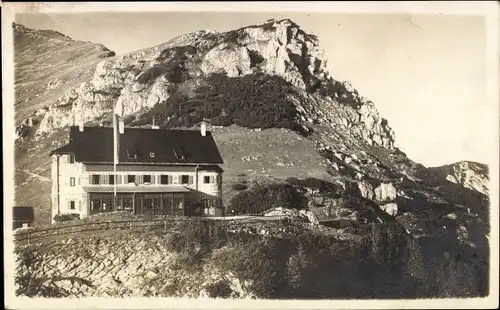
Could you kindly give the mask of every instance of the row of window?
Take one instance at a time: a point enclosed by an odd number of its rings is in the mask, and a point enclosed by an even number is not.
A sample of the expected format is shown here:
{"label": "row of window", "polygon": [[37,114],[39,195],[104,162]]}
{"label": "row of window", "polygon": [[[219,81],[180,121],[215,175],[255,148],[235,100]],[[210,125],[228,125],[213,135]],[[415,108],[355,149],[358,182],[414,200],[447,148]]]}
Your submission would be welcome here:
{"label": "row of window", "polygon": [[[91,176],[91,184],[95,185],[104,184],[108,184],[112,185],[115,184],[115,175],[105,175],[95,174]],[[187,175],[180,175],[178,181],[179,184],[193,184],[193,176]],[[165,185],[173,183],[173,176],[169,175],[161,175],[159,180],[161,184]],[[125,183],[135,183],[139,177],[135,175],[123,175]],[[216,176],[203,176],[203,184],[209,184],[216,183]],[[142,175],[141,183],[153,183],[154,177],[153,175]],[[70,177],[70,186],[75,186],[76,179],[74,177]],[[121,183],[122,176],[118,176],[117,184]]]}
{"label": "row of window", "polygon": [[[161,203],[159,198],[146,198],[137,201],[140,205],[136,207],[147,209],[157,209],[161,206],[166,209],[184,209],[183,199],[164,198]],[[106,211],[108,208],[110,212],[114,209],[112,200],[108,199],[91,199],[90,202],[91,208],[91,212],[100,211]],[[217,207],[217,201],[213,199],[204,199],[202,204],[203,206],[203,213],[209,215],[215,215],[215,211]],[[117,199],[116,210],[132,210],[133,203],[131,198]],[[76,202],[72,200],[67,202],[69,210],[76,210]],[[81,201],[78,202],[78,210],[81,211]]]}

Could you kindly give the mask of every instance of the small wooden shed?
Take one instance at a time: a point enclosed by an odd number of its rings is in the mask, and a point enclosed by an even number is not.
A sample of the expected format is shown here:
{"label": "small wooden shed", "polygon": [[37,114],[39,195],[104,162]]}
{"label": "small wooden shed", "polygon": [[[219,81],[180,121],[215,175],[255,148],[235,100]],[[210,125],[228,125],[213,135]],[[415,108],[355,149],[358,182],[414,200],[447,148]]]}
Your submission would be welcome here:
{"label": "small wooden shed", "polygon": [[32,206],[14,206],[13,209],[13,230],[24,227],[24,228],[32,226],[34,221],[34,211]]}

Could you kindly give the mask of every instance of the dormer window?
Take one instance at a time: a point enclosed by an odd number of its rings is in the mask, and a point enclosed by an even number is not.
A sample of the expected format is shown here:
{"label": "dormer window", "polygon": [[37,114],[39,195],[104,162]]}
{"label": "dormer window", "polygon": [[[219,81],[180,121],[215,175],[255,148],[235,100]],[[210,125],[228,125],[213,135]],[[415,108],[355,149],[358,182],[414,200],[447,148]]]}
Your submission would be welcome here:
{"label": "dormer window", "polygon": [[154,152],[150,152],[149,154],[151,158],[154,158],[155,157],[155,153]]}
{"label": "dormer window", "polygon": [[184,150],[181,146],[180,148],[176,148],[174,149],[174,153],[175,155],[178,160],[185,160],[186,158]]}
{"label": "dormer window", "polygon": [[130,159],[136,159],[137,157],[137,153],[135,151],[127,149],[126,151],[127,153],[127,157]]}

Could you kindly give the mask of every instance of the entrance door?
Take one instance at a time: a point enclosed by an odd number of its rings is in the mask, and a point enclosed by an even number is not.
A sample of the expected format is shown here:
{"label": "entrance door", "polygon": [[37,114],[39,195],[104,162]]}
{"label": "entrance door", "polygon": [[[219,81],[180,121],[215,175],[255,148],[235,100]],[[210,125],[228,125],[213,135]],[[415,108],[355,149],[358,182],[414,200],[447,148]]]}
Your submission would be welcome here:
{"label": "entrance door", "polygon": [[124,211],[132,211],[133,209],[133,199],[131,198],[123,198],[122,201],[122,206]]}

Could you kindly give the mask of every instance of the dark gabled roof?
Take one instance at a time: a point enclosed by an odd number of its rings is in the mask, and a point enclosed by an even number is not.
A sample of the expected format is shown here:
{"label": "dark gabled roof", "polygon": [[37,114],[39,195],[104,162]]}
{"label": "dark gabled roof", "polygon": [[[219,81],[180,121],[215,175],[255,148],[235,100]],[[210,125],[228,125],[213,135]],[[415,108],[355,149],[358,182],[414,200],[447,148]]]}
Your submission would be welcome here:
{"label": "dark gabled roof", "polygon": [[33,207],[29,206],[14,206],[13,211],[13,221],[21,221],[30,222],[34,221],[34,211]]}
{"label": "dark gabled roof", "polygon": [[[203,164],[223,164],[222,158],[210,131],[207,131],[204,137],[199,130],[174,130],[139,128],[125,128],[124,133],[120,135],[120,142],[119,159],[120,163],[144,163]],[[70,131],[70,143],[51,152],[50,157],[54,154],[75,154],[75,161],[87,163],[113,163],[114,150],[113,127],[85,127],[81,133],[78,126],[71,126]]]}

